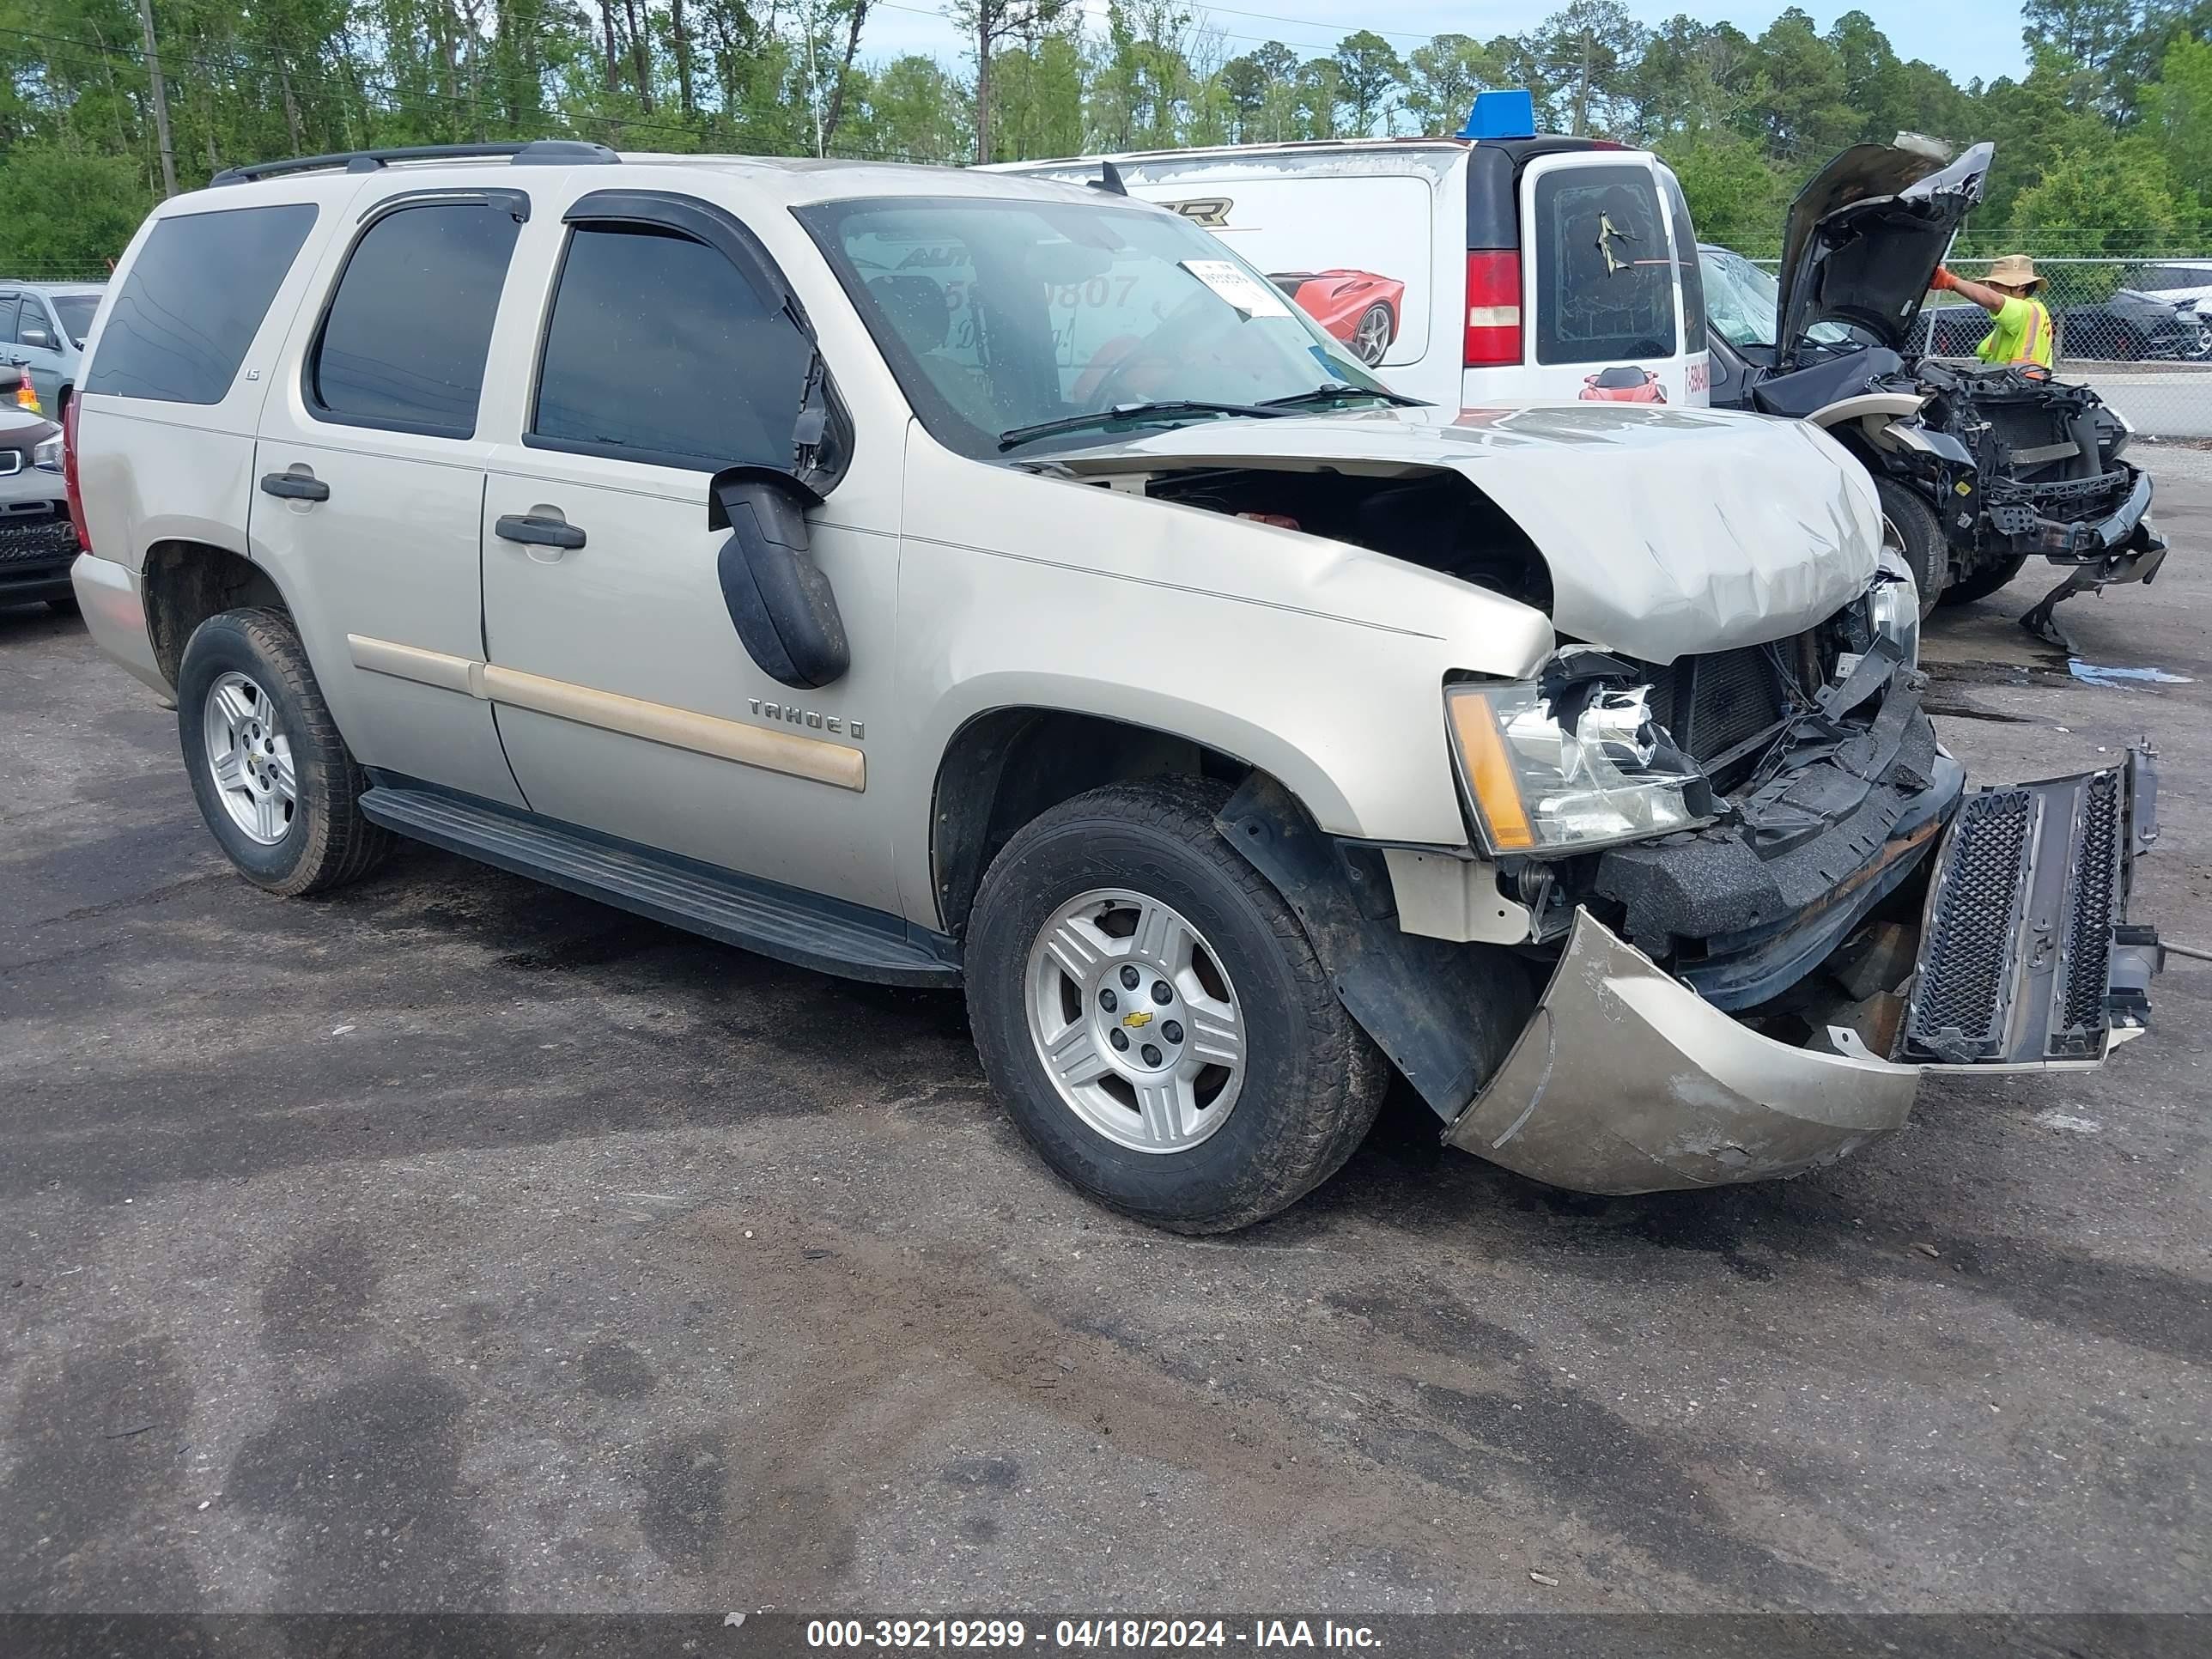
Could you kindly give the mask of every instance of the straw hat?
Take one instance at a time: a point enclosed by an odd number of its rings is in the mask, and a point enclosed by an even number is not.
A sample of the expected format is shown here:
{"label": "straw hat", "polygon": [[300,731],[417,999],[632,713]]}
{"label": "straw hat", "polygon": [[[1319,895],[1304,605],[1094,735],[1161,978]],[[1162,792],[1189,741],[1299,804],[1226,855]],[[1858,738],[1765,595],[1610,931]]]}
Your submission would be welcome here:
{"label": "straw hat", "polygon": [[2035,270],[2032,259],[2026,255],[2012,254],[1994,260],[1988,275],[1989,283],[2022,289],[2032,291],[2043,285],[2045,281]]}

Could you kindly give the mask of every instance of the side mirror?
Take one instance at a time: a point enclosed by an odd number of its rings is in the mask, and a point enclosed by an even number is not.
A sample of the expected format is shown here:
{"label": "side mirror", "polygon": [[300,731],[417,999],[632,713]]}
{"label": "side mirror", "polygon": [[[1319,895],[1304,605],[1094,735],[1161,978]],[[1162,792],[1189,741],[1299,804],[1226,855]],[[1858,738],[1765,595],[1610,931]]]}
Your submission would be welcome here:
{"label": "side mirror", "polygon": [[849,645],[829,580],[811,557],[805,512],[823,501],[818,493],[789,473],[760,465],[738,465],[718,472],[710,483],[708,524],[710,530],[727,529],[732,533],[718,556],[718,575],[731,618],[744,648],[761,669],[785,685],[815,689],[835,682],[849,670]]}
{"label": "side mirror", "polygon": [[20,331],[19,343],[29,347],[42,349],[52,349],[54,344],[52,338],[45,329],[33,325],[26,325]]}

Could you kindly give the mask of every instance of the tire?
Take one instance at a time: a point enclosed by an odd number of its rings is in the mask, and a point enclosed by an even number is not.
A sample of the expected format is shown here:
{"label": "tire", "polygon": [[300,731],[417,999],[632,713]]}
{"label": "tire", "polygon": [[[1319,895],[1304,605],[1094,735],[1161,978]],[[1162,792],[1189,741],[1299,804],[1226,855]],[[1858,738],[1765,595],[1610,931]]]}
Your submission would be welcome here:
{"label": "tire", "polygon": [[1388,302],[1378,301],[1365,309],[1354,326],[1349,343],[1355,356],[1365,366],[1372,368],[1381,363],[1395,337],[1396,316]]}
{"label": "tire", "polygon": [[1938,601],[1944,605],[1961,605],[1986,598],[2007,586],[2024,568],[2028,555],[2014,555],[1970,572],[1946,587]]}
{"label": "tire", "polygon": [[181,748],[196,799],[209,829],[242,874],[259,886],[283,896],[305,895],[337,887],[367,874],[392,848],[392,836],[362,817],[357,804],[368,782],[339,735],[294,628],[284,614],[263,608],[222,611],[198,625],[186,643],[179,675],[178,716]]}
{"label": "tire", "polygon": [[[1191,778],[1109,785],[1056,806],[1019,830],[986,872],[971,915],[967,957],[969,1012],[985,1071],[1025,1138],[1063,1178],[1096,1200],[1147,1224],[1194,1235],[1232,1231],[1277,1213],[1334,1173],[1366,1135],[1390,1078],[1388,1061],[1342,1006],[1298,921],[1278,891],[1218,836],[1212,819],[1229,791]],[[1241,1031],[1238,1066],[1199,1071],[1182,1106],[1147,1115],[1129,1077],[1152,1077],[1147,1099],[1160,1099],[1165,1074],[1136,1070],[1147,1053],[1176,1065],[1176,1015],[1190,1022],[1182,1063],[1224,1028]],[[1161,911],[1160,938],[1181,922],[1192,934],[1191,967],[1170,981],[1172,1001],[1156,1009],[1153,986],[1161,982],[1143,951]],[[1064,1054],[1079,1039],[1103,1064],[1096,1082],[1064,1090],[1044,1059],[1048,1043]],[[1102,947],[1080,982],[1060,964],[1085,958],[1085,939]],[[1107,1058],[1107,1040],[1135,1027],[1123,1060]],[[1152,1134],[1163,1115],[1185,1127],[1187,1139]],[[1127,934],[1115,933],[1122,901],[1133,901]],[[1072,909],[1098,919],[1087,924],[1066,920]]]}
{"label": "tire", "polygon": [[1949,549],[1936,513],[1923,497],[1894,479],[1877,476],[1875,484],[1882,511],[1897,530],[1920,593],[1920,614],[1923,621],[1931,614],[1947,587],[1950,565]]}

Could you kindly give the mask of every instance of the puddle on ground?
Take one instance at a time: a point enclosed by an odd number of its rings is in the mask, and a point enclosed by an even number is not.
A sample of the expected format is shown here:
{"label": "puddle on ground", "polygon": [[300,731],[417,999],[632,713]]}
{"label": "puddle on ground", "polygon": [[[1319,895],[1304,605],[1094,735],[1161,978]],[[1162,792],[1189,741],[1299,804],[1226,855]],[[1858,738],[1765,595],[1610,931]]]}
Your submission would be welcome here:
{"label": "puddle on ground", "polygon": [[2069,657],[2068,670],[2072,677],[2087,684],[2108,687],[2144,684],[2183,684],[2194,683],[2191,677],[2181,676],[2154,667],[2106,666],[2087,663],[2077,658]]}

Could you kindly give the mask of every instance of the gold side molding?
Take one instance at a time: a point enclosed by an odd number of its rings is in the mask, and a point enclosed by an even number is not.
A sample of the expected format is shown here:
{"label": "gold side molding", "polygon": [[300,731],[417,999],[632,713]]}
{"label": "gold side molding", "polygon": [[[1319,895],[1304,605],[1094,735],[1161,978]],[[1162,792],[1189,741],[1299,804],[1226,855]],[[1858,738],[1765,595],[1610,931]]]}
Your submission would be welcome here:
{"label": "gold side molding", "polygon": [[347,641],[352,661],[358,668],[742,764],[859,792],[866,788],[865,752],[849,745],[748,724],[410,645],[349,634]]}

